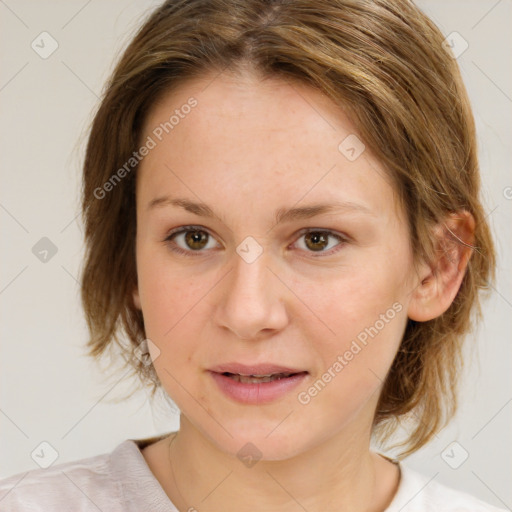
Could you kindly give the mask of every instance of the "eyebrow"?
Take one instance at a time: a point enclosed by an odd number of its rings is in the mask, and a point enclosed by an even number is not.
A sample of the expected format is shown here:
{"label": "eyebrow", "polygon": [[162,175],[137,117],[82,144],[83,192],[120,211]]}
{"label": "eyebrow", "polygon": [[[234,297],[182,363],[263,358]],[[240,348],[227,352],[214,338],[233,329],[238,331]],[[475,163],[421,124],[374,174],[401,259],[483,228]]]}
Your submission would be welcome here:
{"label": "eyebrow", "polygon": [[[338,201],[330,203],[315,204],[302,207],[286,208],[281,208],[275,211],[274,220],[276,225],[281,223],[311,218],[321,214],[341,212],[349,212],[360,213],[373,216],[378,216],[365,205],[349,201]],[[169,206],[179,207],[189,212],[202,217],[211,218],[216,218],[222,221],[218,215],[216,215],[212,208],[206,204],[201,202],[195,202],[189,199],[183,198],[172,198],[168,196],[162,196],[154,199],[148,203],[147,210]]]}

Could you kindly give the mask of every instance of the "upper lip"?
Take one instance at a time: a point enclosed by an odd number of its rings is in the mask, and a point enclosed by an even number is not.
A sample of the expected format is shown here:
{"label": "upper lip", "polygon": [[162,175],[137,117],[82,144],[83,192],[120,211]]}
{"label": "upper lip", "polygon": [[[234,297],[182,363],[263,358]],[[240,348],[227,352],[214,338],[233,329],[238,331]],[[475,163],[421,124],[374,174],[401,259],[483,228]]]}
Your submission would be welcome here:
{"label": "upper lip", "polygon": [[267,375],[285,373],[289,373],[287,374],[305,372],[305,370],[278,365],[270,363],[265,363],[250,365],[234,362],[219,365],[209,368],[210,371],[218,373],[229,373],[243,375]]}

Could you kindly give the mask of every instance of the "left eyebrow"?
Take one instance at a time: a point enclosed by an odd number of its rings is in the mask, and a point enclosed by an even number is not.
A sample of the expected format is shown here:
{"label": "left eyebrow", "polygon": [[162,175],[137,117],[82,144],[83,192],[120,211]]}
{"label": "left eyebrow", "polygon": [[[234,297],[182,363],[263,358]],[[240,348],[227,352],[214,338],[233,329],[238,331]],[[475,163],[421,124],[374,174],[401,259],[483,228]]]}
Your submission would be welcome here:
{"label": "left eyebrow", "polygon": [[316,204],[302,207],[290,208],[283,208],[276,210],[274,218],[276,224],[298,220],[308,219],[322,214],[331,213],[338,213],[347,212],[362,213],[367,215],[376,216],[368,207],[362,204],[348,201],[330,203]]}
{"label": "left eyebrow", "polygon": [[[349,201],[337,201],[339,202],[308,205],[309,206],[290,208],[281,208],[277,210],[274,215],[275,224],[311,218],[325,213],[348,212],[361,213],[366,215],[377,216],[371,209],[362,204]],[[206,204],[201,202],[196,202],[186,198],[172,198],[168,196],[162,196],[154,199],[147,204],[147,211],[157,207],[173,206],[182,208],[198,216],[209,218],[220,218],[214,212],[212,208]]]}

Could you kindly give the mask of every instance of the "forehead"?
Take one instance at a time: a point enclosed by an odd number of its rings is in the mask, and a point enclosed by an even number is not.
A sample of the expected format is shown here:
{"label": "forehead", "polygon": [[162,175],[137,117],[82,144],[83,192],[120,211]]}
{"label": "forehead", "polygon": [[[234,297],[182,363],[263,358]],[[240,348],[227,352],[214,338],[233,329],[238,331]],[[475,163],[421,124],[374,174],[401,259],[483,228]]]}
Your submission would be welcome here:
{"label": "forehead", "polygon": [[[343,110],[320,92],[305,85],[274,78],[264,80],[249,74],[213,73],[184,83],[161,97],[149,111],[144,124],[142,140],[152,136],[156,144],[140,164],[137,192],[147,202],[164,191],[190,196],[192,190],[207,203],[225,202],[227,197],[242,197],[241,202],[274,203],[277,210],[284,197],[288,202],[330,200],[360,201],[383,213],[396,205],[390,178],[383,167],[364,145],[354,125]],[[194,108],[187,107],[195,102]]]}

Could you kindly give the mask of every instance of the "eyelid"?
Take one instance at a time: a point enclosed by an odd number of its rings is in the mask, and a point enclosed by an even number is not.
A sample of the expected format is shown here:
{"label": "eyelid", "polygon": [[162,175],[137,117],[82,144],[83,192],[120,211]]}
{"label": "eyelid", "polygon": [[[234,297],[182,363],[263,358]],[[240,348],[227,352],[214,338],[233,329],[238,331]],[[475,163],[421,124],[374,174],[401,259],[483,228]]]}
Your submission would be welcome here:
{"label": "eyelid", "polygon": [[166,234],[166,237],[164,241],[170,239],[173,235],[189,231],[203,231],[207,233],[212,236],[211,231],[208,229],[202,226],[196,225],[184,225],[173,229]]}
{"label": "eyelid", "polygon": [[[328,251],[318,251],[316,254],[315,251],[305,251],[313,257],[318,257],[335,254],[340,247],[351,241],[351,238],[345,234],[325,228],[312,228],[304,228],[300,230],[293,235],[295,240],[292,245],[296,243],[301,236],[313,232],[327,233],[328,235],[338,239],[339,243]],[[184,225],[173,229],[167,233],[164,242],[171,242],[171,239],[174,235],[181,234],[188,231],[203,231],[216,240],[216,237],[205,227],[197,225]],[[178,253],[195,256],[199,256],[207,251],[201,251],[185,250],[178,246],[171,249]]]}

